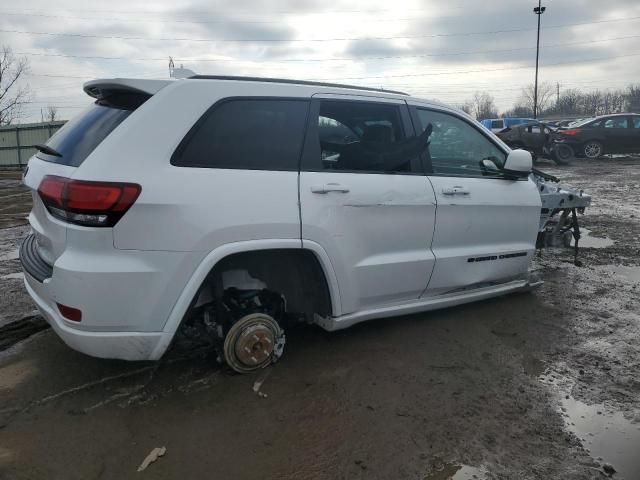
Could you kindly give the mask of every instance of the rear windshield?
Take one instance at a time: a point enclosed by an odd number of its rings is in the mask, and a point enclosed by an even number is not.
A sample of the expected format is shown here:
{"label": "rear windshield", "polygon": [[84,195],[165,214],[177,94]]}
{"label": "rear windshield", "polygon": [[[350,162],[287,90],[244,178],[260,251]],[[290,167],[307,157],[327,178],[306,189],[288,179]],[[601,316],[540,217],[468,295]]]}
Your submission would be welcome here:
{"label": "rear windshield", "polygon": [[74,167],[79,166],[96,147],[119,125],[131,114],[133,110],[116,108],[95,103],[69,121],[48,140],[45,144],[60,154],[59,156],[38,152],[36,156],[42,160]]}

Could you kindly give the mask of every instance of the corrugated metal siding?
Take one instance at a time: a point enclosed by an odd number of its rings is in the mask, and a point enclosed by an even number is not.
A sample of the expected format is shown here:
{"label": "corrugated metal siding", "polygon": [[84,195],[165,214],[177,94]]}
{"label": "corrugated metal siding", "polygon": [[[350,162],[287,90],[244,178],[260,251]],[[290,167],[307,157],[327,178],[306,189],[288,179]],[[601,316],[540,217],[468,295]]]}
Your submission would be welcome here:
{"label": "corrugated metal siding", "polygon": [[32,146],[36,144],[44,143],[60,128],[64,125],[65,121],[60,121],[56,122],[14,125],[0,127],[0,168],[13,168],[25,166],[30,157],[35,154],[37,150]]}

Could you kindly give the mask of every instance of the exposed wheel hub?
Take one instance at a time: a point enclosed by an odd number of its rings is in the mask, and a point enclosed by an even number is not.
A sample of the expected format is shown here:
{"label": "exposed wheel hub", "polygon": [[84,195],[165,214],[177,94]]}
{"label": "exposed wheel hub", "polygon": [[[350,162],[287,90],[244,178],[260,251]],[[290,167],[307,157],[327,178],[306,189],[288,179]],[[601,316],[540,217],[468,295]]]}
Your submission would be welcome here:
{"label": "exposed wheel hub", "polygon": [[261,313],[253,313],[242,318],[232,325],[224,341],[224,354],[227,364],[235,370],[241,373],[247,372],[264,367],[274,361],[281,355],[284,344],[284,333],[278,324],[271,316]]}

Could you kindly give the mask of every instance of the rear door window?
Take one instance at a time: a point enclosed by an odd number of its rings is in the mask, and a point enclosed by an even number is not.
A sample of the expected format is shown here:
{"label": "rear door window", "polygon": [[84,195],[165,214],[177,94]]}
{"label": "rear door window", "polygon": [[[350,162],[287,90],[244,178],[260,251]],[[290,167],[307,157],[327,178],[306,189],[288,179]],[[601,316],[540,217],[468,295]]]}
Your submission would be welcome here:
{"label": "rear door window", "polygon": [[320,100],[317,120],[312,119],[313,125],[309,143],[312,151],[305,158],[303,169],[308,171],[333,170],[356,173],[390,173],[423,174],[419,159],[420,147],[420,139],[412,135],[407,135],[402,107],[407,117],[406,122],[410,121],[405,106],[394,104],[344,100]]}
{"label": "rear door window", "polygon": [[611,117],[613,118],[606,119],[604,122],[604,128],[627,128],[628,126],[628,122],[626,117]]}
{"label": "rear door window", "polygon": [[181,143],[172,156],[171,163],[176,166],[233,169],[262,170],[282,170],[297,171],[303,141],[308,105],[308,100],[298,99],[232,99],[213,106],[194,126]]}
{"label": "rear door window", "polygon": [[633,118],[633,122],[634,128],[639,129],[640,127],[640,116],[637,117],[635,116],[631,118]]}
{"label": "rear door window", "polygon": [[47,141],[46,145],[56,151],[60,156],[38,152],[36,157],[46,161],[76,167],[80,165],[109,134],[131,114],[133,110],[110,107],[102,105],[96,102],[74,118],[68,122]]}

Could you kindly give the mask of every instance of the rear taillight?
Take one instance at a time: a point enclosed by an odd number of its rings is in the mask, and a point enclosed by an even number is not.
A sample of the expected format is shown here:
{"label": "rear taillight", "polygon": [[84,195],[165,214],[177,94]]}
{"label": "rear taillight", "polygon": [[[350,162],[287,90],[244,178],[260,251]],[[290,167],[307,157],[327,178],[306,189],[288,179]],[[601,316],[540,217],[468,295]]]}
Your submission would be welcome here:
{"label": "rear taillight", "polygon": [[580,134],[582,130],[578,129],[568,129],[566,130],[561,130],[559,133],[570,136],[576,136]]}
{"label": "rear taillight", "polygon": [[110,182],[100,182],[77,180],[56,176],[45,176],[38,189],[38,193],[44,204],[51,215],[59,219],[78,225],[100,227],[109,227],[115,225],[137,199],[141,191],[141,186],[137,184]]}

